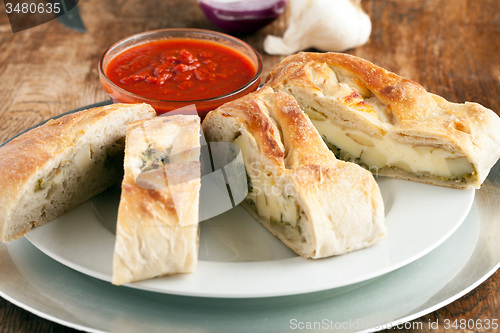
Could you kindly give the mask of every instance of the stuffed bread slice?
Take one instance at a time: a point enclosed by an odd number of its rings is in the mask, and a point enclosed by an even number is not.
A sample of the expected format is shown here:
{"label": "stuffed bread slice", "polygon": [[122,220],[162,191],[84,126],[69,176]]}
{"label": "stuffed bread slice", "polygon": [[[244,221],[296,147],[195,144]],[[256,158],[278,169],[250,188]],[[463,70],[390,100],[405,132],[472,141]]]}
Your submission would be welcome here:
{"label": "stuffed bread slice", "polygon": [[367,61],[347,54],[327,53],[307,53],[303,52],[285,59],[269,74],[266,85],[276,90],[283,90],[293,95],[303,110],[307,113],[325,141],[338,158],[362,165],[377,175],[390,176],[420,182],[457,188],[479,188],[492,167],[500,156],[500,119],[494,112],[476,103],[455,104],[428,92],[419,84],[387,71]]}
{"label": "stuffed bread slice", "polygon": [[124,139],[128,122],[155,117],[155,112],[148,104],[114,104],[77,112],[52,120],[17,137],[0,148],[0,241],[8,241],[23,236],[31,227],[43,225],[112,185],[119,182],[123,174],[123,159]]}
{"label": "stuffed bread slice", "polygon": [[119,207],[113,263],[112,283],[118,285],[169,274],[193,272],[196,268],[198,255],[198,220],[200,180],[200,120],[198,116],[176,115],[158,117],[151,120],[131,124],[126,139],[124,167],[125,171]]}
{"label": "stuffed bread slice", "polygon": [[306,258],[319,258],[337,255],[373,245],[386,236],[383,201],[377,184],[369,172],[355,164],[339,161],[328,149],[316,130],[291,96],[283,92],[274,93],[271,88],[263,88],[256,92],[224,105],[209,113],[202,124],[203,130],[208,142],[223,141],[236,143],[241,149],[247,173],[249,192],[243,206],[272,233],[299,255]]}

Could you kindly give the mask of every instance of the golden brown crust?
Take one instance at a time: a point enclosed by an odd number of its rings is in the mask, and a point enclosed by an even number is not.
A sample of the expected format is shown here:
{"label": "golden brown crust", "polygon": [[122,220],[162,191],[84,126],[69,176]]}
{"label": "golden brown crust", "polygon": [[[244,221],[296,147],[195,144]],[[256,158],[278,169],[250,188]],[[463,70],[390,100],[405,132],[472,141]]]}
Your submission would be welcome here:
{"label": "golden brown crust", "polygon": [[287,167],[292,168],[304,165],[309,165],[313,166],[322,165],[332,165],[332,155],[329,151],[324,149],[324,143],[314,128],[304,114],[294,99],[289,95],[279,91],[276,95],[276,118],[280,125],[281,130],[283,134],[283,139],[286,152],[287,150]]}
{"label": "golden brown crust", "polygon": [[[239,99],[238,103],[230,104],[233,108],[231,112],[233,114],[239,114],[241,119],[245,119],[246,125],[251,132],[255,133],[255,135],[259,137],[259,141],[263,144],[262,150],[267,156],[272,157],[279,163],[283,160],[284,154],[276,139],[277,134],[276,132],[276,128],[271,122],[271,120],[260,112],[260,106],[255,99],[242,97],[244,98]],[[230,117],[230,114],[226,115]]]}
{"label": "golden brown crust", "polygon": [[341,127],[361,130],[373,137],[388,135],[394,140],[403,143],[441,147],[468,157],[474,167],[475,176],[470,178],[470,184],[455,184],[460,187],[479,187],[490,169],[500,156],[500,118],[492,111],[476,103],[459,104],[448,102],[443,98],[427,92],[421,85],[377,66],[368,61],[348,54],[330,53],[314,53],[302,52],[288,57],[270,72],[265,85],[277,90],[291,92],[297,99],[300,105],[314,101],[326,101],[331,104],[318,106],[329,112],[328,117]]}
{"label": "golden brown crust", "polygon": [[[139,215],[143,217],[142,221],[153,220],[156,210],[160,210],[169,215],[176,216],[175,204],[174,203],[170,191],[143,188],[136,185],[134,180],[131,182],[126,182],[122,183],[121,198],[122,205],[129,208],[134,207],[138,210],[135,212],[128,211],[126,215],[131,217]],[[126,228],[126,223],[122,225]]]}
{"label": "golden brown crust", "polygon": [[266,80],[267,85],[272,86],[279,83],[286,75],[291,80],[300,80],[308,84],[314,84],[307,79],[308,74],[304,71],[305,67],[312,62],[324,63],[338,70],[341,69],[343,74],[356,78],[357,82],[374,94],[387,105],[390,105],[394,123],[419,120],[427,116],[427,108],[428,104],[433,102],[431,97],[426,95],[426,90],[417,82],[406,79],[375,65],[368,61],[357,57],[342,53],[315,53],[301,52],[296,55],[288,57],[270,72]]}

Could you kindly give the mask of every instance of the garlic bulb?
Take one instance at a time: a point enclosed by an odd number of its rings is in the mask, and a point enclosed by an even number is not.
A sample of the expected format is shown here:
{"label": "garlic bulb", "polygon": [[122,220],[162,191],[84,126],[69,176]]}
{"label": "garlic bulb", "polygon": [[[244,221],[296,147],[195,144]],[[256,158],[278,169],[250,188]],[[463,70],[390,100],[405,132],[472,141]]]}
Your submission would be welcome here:
{"label": "garlic bulb", "polygon": [[289,0],[289,25],[282,38],[268,35],[264,42],[264,49],[268,54],[279,55],[288,55],[307,48],[313,47],[323,51],[342,51],[362,45],[368,41],[371,31],[371,22],[369,16],[361,9],[360,0]]}

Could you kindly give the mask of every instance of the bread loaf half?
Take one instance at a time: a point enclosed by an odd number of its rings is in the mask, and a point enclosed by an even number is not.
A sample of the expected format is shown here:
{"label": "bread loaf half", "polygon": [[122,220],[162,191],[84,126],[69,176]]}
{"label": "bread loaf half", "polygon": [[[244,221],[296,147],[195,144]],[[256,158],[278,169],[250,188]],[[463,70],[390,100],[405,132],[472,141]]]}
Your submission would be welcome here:
{"label": "bread loaf half", "polygon": [[23,236],[32,226],[39,226],[55,218],[119,181],[123,173],[122,163],[124,140],[128,123],[138,120],[156,116],[155,111],[147,104],[115,104],[73,113],[50,121],[19,136],[0,148],[0,241],[8,241]]}
{"label": "bread loaf half", "polygon": [[298,254],[306,258],[320,258],[341,254],[373,245],[385,237],[384,206],[379,188],[371,173],[355,164],[337,160],[292,96],[284,92],[274,92],[268,86],[258,91],[226,104],[209,113],[203,123],[203,130],[208,142],[223,141],[236,143],[241,149],[247,173],[249,193],[245,201],[245,208],[272,233]]}
{"label": "bread loaf half", "polygon": [[266,84],[275,91],[282,90],[294,96],[302,110],[306,112],[325,141],[338,158],[360,164],[377,175],[399,178],[436,185],[466,189],[479,188],[500,156],[500,118],[493,111],[475,103],[467,102],[463,104],[449,102],[442,97],[428,92],[419,84],[390,72],[363,59],[347,54],[302,52],[285,59],[269,73]]}

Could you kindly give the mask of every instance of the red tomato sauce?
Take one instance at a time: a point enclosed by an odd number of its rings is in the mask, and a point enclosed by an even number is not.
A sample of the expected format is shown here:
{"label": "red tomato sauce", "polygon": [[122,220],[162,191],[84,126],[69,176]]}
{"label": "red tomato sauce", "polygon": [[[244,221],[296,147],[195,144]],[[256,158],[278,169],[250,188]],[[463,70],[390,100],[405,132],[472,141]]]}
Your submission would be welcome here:
{"label": "red tomato sauce", "polygon": [[211,42],[185,39],[173,39],[146,43],[127,50],[113,58],[105,69],[106,75],[110,80],[123,89],[138,95],[154,99],[176,101],[193,101],[215,97],[230,93],[240,88],[250,81],[256,75],[256,69],[250,60],[243,55],[225,46]]}

